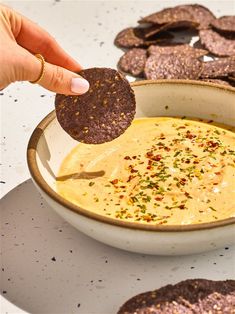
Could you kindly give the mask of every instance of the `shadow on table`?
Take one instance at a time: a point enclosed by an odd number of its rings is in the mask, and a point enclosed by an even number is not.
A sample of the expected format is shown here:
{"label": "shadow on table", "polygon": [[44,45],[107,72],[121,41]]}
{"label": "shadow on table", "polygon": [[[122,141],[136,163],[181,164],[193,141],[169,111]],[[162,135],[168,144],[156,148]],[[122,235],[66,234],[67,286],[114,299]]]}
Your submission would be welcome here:
{"label": "shadow on table", "polygon": [[208,263],[213,264],[215,257],[222,256],[221,252],[216,251],[205,254],[183,257],[169,257],[149,256],[121,251],[98,242],[82,234],[68,224],[53,211],[42,199],[36,190],[31,180],[27,180],[4,196],[1,202],[1,229],[2,240],[1,245],[2,253],[1,280],[0,285],[2,296],[29,313],[52,314],[64,313],[101,314],[116,313],[119,307],[125,300],[138,293],[154,289],[169,283],[174,283],[183,279],[200,277],[217,279],[227,276],[227,271],[223,273],[221,269],[228,269],[232,261],[221,257],[221,264],[214,270]]}

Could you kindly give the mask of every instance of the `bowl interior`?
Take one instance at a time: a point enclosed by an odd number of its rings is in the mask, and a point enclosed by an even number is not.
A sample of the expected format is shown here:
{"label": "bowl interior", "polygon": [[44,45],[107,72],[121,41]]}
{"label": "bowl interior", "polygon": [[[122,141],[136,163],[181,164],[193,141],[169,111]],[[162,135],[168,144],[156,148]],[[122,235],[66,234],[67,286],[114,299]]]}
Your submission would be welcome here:
{"label": "bowl interior", "polygon": [[[135,92],[137,104],[137,110],[136,117],[167,116],[178,116],[195,117],[212,120],[234,126],[235,124],[235,92],[229,88],[219,87],[209,84],[197,82],[170,81],[166,82],[145,81],[132,84]],[[40,185],[43,180],[53,191],[56,191],[55,186],[55,180],[61,163],[64,158],[78,142],[72,139],[60,126],[56,118],[54,111],[41,122],[35,130],[30,140],[28,150],[28,161],[30,170],[33,178]]]}

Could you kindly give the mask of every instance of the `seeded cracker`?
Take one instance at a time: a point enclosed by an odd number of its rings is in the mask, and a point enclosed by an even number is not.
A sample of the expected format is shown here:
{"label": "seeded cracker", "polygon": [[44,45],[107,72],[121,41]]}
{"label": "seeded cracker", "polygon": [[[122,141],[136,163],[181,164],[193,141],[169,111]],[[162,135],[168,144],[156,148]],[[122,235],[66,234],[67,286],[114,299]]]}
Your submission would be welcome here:
{"label": "seeded cracker", "polygon": [[133,48],[124,54],[120,59],[118,63],[118,67],[123,71],[127,73],[130,73],[131,75],[139,77],[142,76],[147,58],[147,53],[145,49],[135,48]]}
{"label": "seeded cracker", "polygon": [[58,94],[56,95],[55,104],[57,118],[62,127],[70,136],[79,141],[90,144],[98,144],[110,141],[121,135],[130,125],[134,117],[136,105],[134,93],[128,82],[120,73],[115,70],[107,68],[93,68],[82,70],[79,74],[90,82],[90,86],[89,91],[83,95],[75,96],[69,96]]}
{"label": "seeded cracker", "polygon": [[116,37],[114,42],[116,46],[126,48],[139,47],[144,45],[144,40],[136,35],[133,27],[129,27],[131,28],[127,28],[118,33],[118,34]]}
{"label": "seeded cracker", "polygon": [[144,72],[147,79],[153,80],[162,79],[198,79],[202,70],[202,62],[201,62],[195,58],[189,57],[184,56],[186,55],[176,55],[158,55],[157,56],[153,55],[148,58],[146,63]]}
{"label": "seeded cracker", "polygon": [[203,279],[190,279],[178,283],[174,285],[168,285],[154,291],[147,292],[137,295],[126,302],[119,310],[117,314],[176,314],[200,314],[204,313],[219,314],[230,314],[234,313],[235,305],[235,280],[215,281]]}
{"label": "seeded cracker", "polygon": [[159,45],[152,45],[148,48],[148,52],[150,56],[153,55],[158,55],[158,56],[163,54],[167,55],[176,54],[176,55],[181,54],[197,58],[201,57],[207,54],[209,52],[206,50],[202,49],[194,48],[187,44],[173,44],[169,45],[165,45],[167,46]]}
{"label": "seeded cracker", "polygon": [[[169,24],[178,22],[180,27],[180,22],[185,23],[185,26],[189,26],[200,29],[204,29],[208,28],[209,24],[216,18],[211,11],[203,6],[194,4],[196,5],[181,5],[169,8],[164,9],[158,12],[152,14],[141,19],[138,23],[149,23],[158,25]],[[177,26],[177,24],[174,25]],[[172,28],[174,27],[169,27]]]}
{"label": "seeded cracker", "polygon": [[172,35],[168,33],[164,33],[160,35],[159,34],[157,38],[149,39],[148,40],[145,38],[145,34],[155,29],[151,27],[146,29],[136,28],[131,27],[125,29],[118,33],[114,41],[114,44],[119,47],[124,48],[129,48],[146,47],[152,45],[152,44],[168,40],[173,38],[173,36]]}
{"label": "seeded cracker", "polygon": [[159,27],[158,25],[153,26],[146,29],[145,30],[144,34],[145,38],[148,38],[156,34],[158,34],[164,31],[179,29],[196,28],[199,24],[195,22],[191,21],[176,21],[174,22],[168,23],[163,25]]}
{"label": "seeded cracker", "polygon": [[201,42],[205,47],[205,48],[213,54],[217,56],[225,57],[228,56],[235,56],[235,40],[229,39],[223,36],[212,30],[207,29],[209,30],[201,30],[199,33],[199,37]]}
{"label": "seeded cracker", "polygon": [[207,29],[212,21],[216,18],[212,12],[207,8],[201,5],[195,4],[193,5],[183,5],[182,7],[186,9],[192,16],[192,19],[199,24],[198,29]]}
{"label": "seeded cracker", "polygon": [[211,61],[205,62],[203,62],[203,69],[201,74],[201,78],[221,78],[226,77],[235,72],[235,57],[232,57],[228,58],[223,58]]}
{"label": "seeded cracker", "polygon": [[156,24],[160,25],[174,22],[183,21],[192,21],[192,16],[188,11],[187,9],[182,7],[183,6],[178,6],[176,7],[170,8],[166,8],[162,10],[147,16],[143,18],[138,22],[141,23],[147,23]]}
{"label": "seeded cracker", "polygon": [[211,22],[212,27],[219,31],[225,32],[231,34],[235,34],[235,16],[225,16],[218,18]]}

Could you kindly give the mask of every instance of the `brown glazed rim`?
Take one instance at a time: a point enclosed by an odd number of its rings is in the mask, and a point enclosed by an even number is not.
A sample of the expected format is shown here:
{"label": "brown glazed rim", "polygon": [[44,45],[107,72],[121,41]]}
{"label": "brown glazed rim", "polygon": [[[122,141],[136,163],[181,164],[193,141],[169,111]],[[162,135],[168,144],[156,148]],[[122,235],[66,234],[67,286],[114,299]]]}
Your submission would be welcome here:
{"label": "brown glazed rim", "polygon": [[[55,111],[53,111],[45,117],[38,125],[33,132],[29,141],[27,151],[27,159],[28,165],[32,178],[40,188],[43,191],[52,199],[67,209],[72,211],[78,214],[102,223],[106,223],[124,228],[135,229],[146,231],[175,232],[204,230],[209,229],[227,226],[235,223],[235,217],[232,217],[225,219],[207,223],[184,225],[150,225],[132,222],[123,221],[100,215],[83,208],[81,208],[63,198],[52,189],[45,181],[39,170],[36,159],[36,152],[38,143],[42,133],[56,117]],[[159,85],[163,84],[176,85],[194,85],[214,89],[218,89],[235,94],[235,89],[231,87],[223,86],[205,82],[185,80],[162,80],[154,81],[146,80],[132,83],[132,87],[150,85],[154,84]]]}

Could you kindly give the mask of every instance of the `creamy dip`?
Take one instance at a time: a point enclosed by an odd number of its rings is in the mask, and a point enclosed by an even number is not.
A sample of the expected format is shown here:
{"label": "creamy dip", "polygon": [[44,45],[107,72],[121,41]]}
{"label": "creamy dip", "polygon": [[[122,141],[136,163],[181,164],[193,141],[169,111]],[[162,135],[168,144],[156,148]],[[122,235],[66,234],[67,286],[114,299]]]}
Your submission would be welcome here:
{"label": "creamy dip", "polygon": [[204,223],[235,216],[235,128],[226,128],[199,121],[177,118],[157,117],[159,118],[150,118],[136,119],[124,134],[111,142],[99,145],[92,145],[80,144],[72,150],[62,163],[56,183],[58,193],[71,202],[90,211],[113,218],[136,223],[178,225]]}

